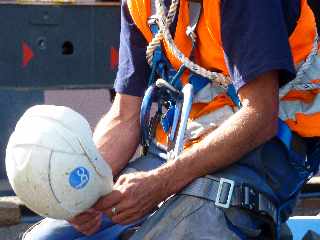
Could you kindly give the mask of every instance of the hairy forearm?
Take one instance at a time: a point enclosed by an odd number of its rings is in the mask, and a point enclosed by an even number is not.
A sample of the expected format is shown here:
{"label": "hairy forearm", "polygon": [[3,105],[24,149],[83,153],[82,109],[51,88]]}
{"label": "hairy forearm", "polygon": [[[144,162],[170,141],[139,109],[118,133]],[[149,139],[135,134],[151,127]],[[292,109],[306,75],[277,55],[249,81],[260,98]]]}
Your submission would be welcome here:
{"label": "hairy forearm", "polygon": [[[215,172],[230,165],[238,160],[247,153],[268,140],[276,134],[277,128],[277,113],[278,109],[277,92],[272,90],[266,99],[260,99],[260,103],[253,100],[259,98],[259,92],[252,94],[251,101],[247,101],[247,99],[243,99],[244,106],[215,130],[206,136],[202,141],[181,153],[179,157],[174,161],[168,163],[160,168],[155,170],[155,174],[159,176],[167,187],[168,194],[176,193],[193,180],[198,177]],[[277,99],[272,102],[271,99]],[[276,77],[277,75],[268,77]]]}
{"label": "hairy forearm", "polygon": [[[119,96],[117,96],[111,109],[99,122],[94,132],[93,138],[96,145],[102,156],[108,163],[111,166],[114,176],[118,175],[120,171],[124,168],[135,152],[139,143],[140,132],[139,113],[135,106],[140,106],[140,99],[130,99],[130,103],[127,101],[119,100]],[[133,105],[130,110],[131,103]]]}
{"label": "hairy forearm", "polygon": [[256,114],[250,111],[252,110],[242,109],[234,115],[206,137],[202,141],[183,152],[176,160],[171,162],[156,170],[161,177],[161,179],[167,179],[171,183],[167,183],[169,193],[172,194],[180,190],[194,179],[207,174],[215,172],[230,165],[238,160],[244,155],[270,138],[275,135],[276,128],[272,124],[259,121],[259,115],[254,118],[251,116]]}

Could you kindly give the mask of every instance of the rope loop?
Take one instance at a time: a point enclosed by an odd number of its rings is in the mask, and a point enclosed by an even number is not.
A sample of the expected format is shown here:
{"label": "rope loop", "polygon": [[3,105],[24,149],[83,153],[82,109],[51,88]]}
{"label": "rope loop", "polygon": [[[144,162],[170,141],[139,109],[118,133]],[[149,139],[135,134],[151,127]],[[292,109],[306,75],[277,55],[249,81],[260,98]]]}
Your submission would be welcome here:
{"label": "rope loop", "polygon": [[198,65],[192,61],[187,57],[179,50],[175,44],[171,34],[169,28],[177,12],[177,9],[179,4],[179,0],[172,0],[172,1],[168,12],[166,16],[166,9],[163,0],[154,0],[156,5],[156,13],[154,17],[156,18],[156,23],[158,26],[159,30],[147,47],[146,54],[147,61],[149,65],[152,65],[153,54],[156,48],[160,46],[162,41],[165,41],[169,49],[174,56],[187,68],[193,72],[203,77],[207,78],[211,80],[217,84],[225,88],[231,83],[230,78],[227,77],[220,73],[210,71]]}

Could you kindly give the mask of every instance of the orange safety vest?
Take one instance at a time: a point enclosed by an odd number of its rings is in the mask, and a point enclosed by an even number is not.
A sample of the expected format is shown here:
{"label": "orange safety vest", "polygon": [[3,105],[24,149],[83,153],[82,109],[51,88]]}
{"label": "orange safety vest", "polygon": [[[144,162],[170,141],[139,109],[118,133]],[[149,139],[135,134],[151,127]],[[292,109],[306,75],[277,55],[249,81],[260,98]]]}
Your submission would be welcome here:
{"label": "orange safety vest", "polygon": [[[195,62],[206,69],[219,71],[225,75],[229,75],[225,61],[222,46],[220,26],[220,0],[203,0],[203,10],[199,19],[196,30],[197,38],[197,45],[195,51]],[[289,40],[294,62],[297,65],[304,61],[309,54],[311,52],[316,34],[316,23],[313,13],[306,0],[301,0],[301,13],[296,27]],[[320,105],[318,112],[307,115],[298,111],[291,117],[283,119],[289,126],[292,130],[305,137],[320,136]],[[148,24],[148,19],[151,15],[151,0],[128,0],[128,8],[133,20],[148,42],[152,40],[153,36]],[[189,56],[192,48],[192,43],[190,39],[186,34],[185,31],[189,23],[189,4],[187,0],[180,0],[179,12],[174,40],[177,47],[183,52],[185,56]],[[194,103],[190,115],[190,119],[194,120],[202,116],[218,110],[222,107],[227,106],[231,108],[235,107],[232,101],[225,93],[221,93],[208,103]],[[286,101],[297,101],[308,104],[312,104],[313,99],[318,95],[319,89],[304,91],[291,91],[281,100]],[[174,56],[164,42],[163,44],[163,50],[169,61],[176,70],[180,67],[181,63]],[[165,133],[162,130],[161,126],[157,127],[157,140],[161,145],[165,145],[167,141]],[[320,81],[320,75],[317,79],[312,79]],[[186,78],[181,80],[186,83]]]}

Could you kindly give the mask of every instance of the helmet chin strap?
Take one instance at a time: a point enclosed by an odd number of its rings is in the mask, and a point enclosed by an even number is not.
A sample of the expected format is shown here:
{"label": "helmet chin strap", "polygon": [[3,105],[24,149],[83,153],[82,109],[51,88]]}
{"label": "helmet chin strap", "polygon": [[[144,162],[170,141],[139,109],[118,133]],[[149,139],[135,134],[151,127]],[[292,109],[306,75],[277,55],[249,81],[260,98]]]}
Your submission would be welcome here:
{"label": "helmet chin strap", "polygon": [[[212,72],[200,66],[192,61],[181,52],[175,44],[171,34],[169,28],[177,12],[177,9],[179,4],[179,0],[172,0],[168,13],[166,15],[166,8],[163,0],[155,0],[155,4],[156,12],[155,16],[153,16],[156,20],[159,30],[147,47],[146,56],[148,63],[152,66],[152,62],[153,54],[154,50],[161,45],[161,41],[165,41],[170,50],[177,59],[187,68],[193,72],[201,76],[209,79],[221,86],[225,87],[230,84],[230,78],[226,78],[222,73]],[[190,26],[187,30],[188,34],[191,38],[195,39],[194,31],[196,26],[191,27],[193,31],[190,33]]]}

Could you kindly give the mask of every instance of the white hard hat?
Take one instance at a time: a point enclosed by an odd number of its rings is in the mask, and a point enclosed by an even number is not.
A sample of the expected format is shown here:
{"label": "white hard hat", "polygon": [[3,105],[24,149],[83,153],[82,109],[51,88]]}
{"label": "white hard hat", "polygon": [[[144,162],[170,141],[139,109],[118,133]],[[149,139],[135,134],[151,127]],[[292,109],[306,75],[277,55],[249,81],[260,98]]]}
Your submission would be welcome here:
{"label": "white hard hat", "polygon": [[17,195],[30,209],[43,216],[59,219],[69,219],[78,214],[91,207],[102,195],[106,195],[112,191],[113,181],[112,172],[109,166],[102,158],[95,146],[92,139],[92,133],[89,125],[85,118],[78,113],[69,108],[61,106],[45,105],[37,105],[27,110],[17,123],[16,127],[9,140],[6,152],[6,169],[10,184]]}

